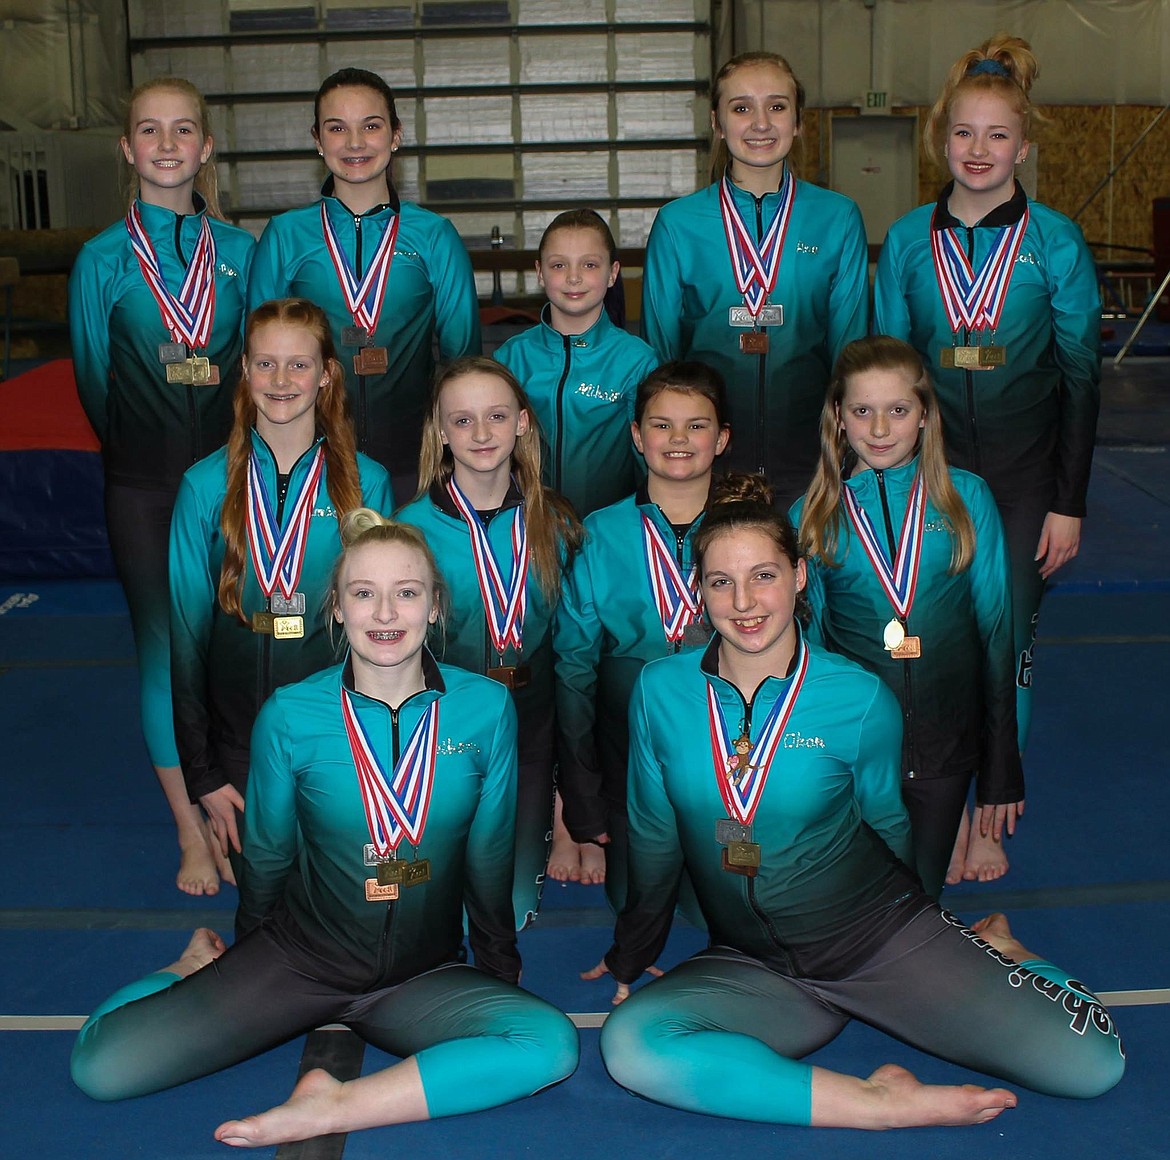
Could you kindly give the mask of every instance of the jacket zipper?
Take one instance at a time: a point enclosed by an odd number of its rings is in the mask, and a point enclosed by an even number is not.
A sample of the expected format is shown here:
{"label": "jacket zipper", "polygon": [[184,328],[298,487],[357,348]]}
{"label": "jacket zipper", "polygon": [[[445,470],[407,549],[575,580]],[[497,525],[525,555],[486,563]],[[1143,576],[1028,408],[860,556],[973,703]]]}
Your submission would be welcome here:
{"label": "jacket zipper", "polygon": [[[764,443],[766,427],[766,383],[765,366],[767,353],[757,354],[757,424],[755,434],[757,473],[765,474],[764,453]],[[756,243],[759,244],[763,236],[762,212],[763,198],[753,196],[756,222]]]}
{"label": "jacket zipper", "polygon": [[[187,384],[185,388],[189,424],[191,464],[195,463],[203,456],[200,426],[194,384]],[[181,270],[186,268],[187,264],[182,251],[182,229],[185,215],[176,215],[174,243]],[[189,349],[188,354],[195,355],[195,351]]]}
{"label": "jacket zipper", "polygon": [[[396,911],[395,905],[391,902],[386,905],[386,909],[378,954],[376,980],[389,977],[394,959],[392,941],[390,936]],[[392,768],[397,765],[400,753],[399,715],[402,705],[398,709],[390,708]]]}
{"label": "jacket zipper", "polygon": [[564,419],[563,414],[564,390],[571,368],[571,335],[562,335],[564,359],[562,373],[556,389],[556,422],[557,426],[553,452],[553,488],[558,491],[562,490],[562,466]]}
{"label": "jacket zipper", "polygon": [[[359,450],[364,450],[367,444],[368,424],[368,407],[366,383],[366,376],[357,374],[358,390],[358,404],[357,443]],[[355,271],[357,280],[359,284],[363,276],[362,263],[362,221],[360,215],[354,215],[355,241]]]}

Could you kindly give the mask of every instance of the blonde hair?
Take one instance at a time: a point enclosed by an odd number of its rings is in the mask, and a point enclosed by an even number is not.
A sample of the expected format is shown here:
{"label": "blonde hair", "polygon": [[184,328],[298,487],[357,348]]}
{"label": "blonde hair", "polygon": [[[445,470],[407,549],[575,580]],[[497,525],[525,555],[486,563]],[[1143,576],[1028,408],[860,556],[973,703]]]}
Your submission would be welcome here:
{"label": "blonde hair", "polygon": [[948,73],[942,90],[928,117],[924,146],[929,159],[942,169],[946,168],[944,151],[948,133],[951,109],[958,96],[972,92],[990,92],[1002,97],[1021,119],[1023,140],[1030,140],[1033,122],[1041,119],[1031,103],[1028,94],[1039,73],[1039,65],[1028,41],[998,32],[977,48],[966,52],[955,61]]}
{"label": "blonde hair", "polygon": [[345,562],[354,550],[370,544],[398,545],[419,552],[430,572],[433,604],[437,611],[435,631],[443,640],[450,599],[449,589],[427,540],[419,528],[389,518],[370,508],[358,507],[346,513],[340,523],[341,552],[334,563],[330,576],[326,598],[326,615],[331,627],[335,622],[335,614],[340,608],[340,581]]}
{"label": "blonde hair", "polygon": [[[795,92],[796,104],[795,112],[797,129],[801,127],[806,98],[804,87],[785,58],[777,53],[762,51],[755,51],[740,54],[728,60],[716,74],[711,87],[711,110],[718,120],[718,109],[724,83],[737,69],[758,65],[773,65],[792,80]],[[710,179],[717,182],[721,179],[730,162],[730,155],[724,138],[718,138],[713,144],[710,160]],[[801,138],[797,137],[794,151],[800,148]]]}
{"label": "blonde hair", "polygon": [[[127,100],[123,126],[123,138],[128,142],[133,141],[133,122],[134,106],[137,101],[153,92],[166,91],[178,93],[189,98],[196,107],[200,131],[205,139],[211,138],[208,107],[202,95],[192,82],[183,78],[166,76],[144,81],[133,89]],[[202,165],[195,179],[194,188],[205,202],[207,215],[220,220],[226,220],[219,203],[217,168],[212,154]],[[128,174],[127,178],[128,206],[138,198],[140,191],[140,179],[132,164],[127,163]]]}
{"label": "blonde hair", "polygon": [[327,492],[340,524],[347,512],[359,506],[362,499],[353,428],[349,416],[344,374],[336,355],[328,319],[320,307],[304,298],[271,300],[258,306],[248,318],[245,334],[245,368],[237,384],[233,401],[234,423],[227,443],[226,490],[220,517],[224,554],[218,586],[218,599],[222,610],[247,624],[242,607],[243,576],[247,549],[246,517],[248,468],[251,454],[251,429],[255,424],[257,412],[247,375],[246,360],[255,331],[263,325],[278,324],[304,330],[317,341],[328,380],[318,393],[315,405],[316,431],[323,436]]}
{"label": "blonde hair", "polygon": [[928,497],[945,522],[953,540],[949,572],[958,573],[970,566],[976,546],[974,528],[969,512],[955,488],[947,466],[937,398],[920,355],[907,342],[885,335],[876,335],[849,342],[838,357],[822,411],[820,424],[821,456],[802,508],[799,532],[801,550],[808,556],[815,556],[832,568],[840,565],[837,555],[843,521],[842,506],[843,468],[850,449],[841,420],[841,411],[851,377],[873,370],[903,371],[912,382],[912,392],[925,411],[918,455]]}
{"label": "blonde hair", "polygon": [[[454,471],[454,461],[448,446],[442,442],[440,403],[443,387],[468,374],[490,375],[503,381],[513,393],[519,408],[527,412],[529,420],[527,431],[518,437],[512,453],[512,471],[524,504],[526,525],[532,561],[538,582],[548,602],[555,606],[561,589],[562,572],[583,541],[583,529],[572,508],[564,498],[541,483],[541,430],[527,395],[514,375],[504,366],[487,356],[466,356],[452,362],[437,376],[423,428],[419,470],[419,496],[425,495],[432,485],[446,486]],[[565,563],[560,562],[562,546],[565,553]]]}

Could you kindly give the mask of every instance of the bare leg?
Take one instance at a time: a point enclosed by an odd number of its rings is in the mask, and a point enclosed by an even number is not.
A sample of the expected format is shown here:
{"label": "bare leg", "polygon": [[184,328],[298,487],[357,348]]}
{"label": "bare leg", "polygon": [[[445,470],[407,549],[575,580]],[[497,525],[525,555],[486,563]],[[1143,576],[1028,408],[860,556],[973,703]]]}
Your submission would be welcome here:
{"label": "bare leg", "polygon": [[552,844],[546,872],[547,876],[559,881],[581,881],[581,864],[580,847],[572,840],[563,821],[563,804],[559,790],[555,796],[553,835]]}
{"label": "bare leg", "polygon": [[189,801],[180,766],[162,767],[155,766],[155,770],[175,820],[182,861],[175,883],[181,891],[193,895],[216,895],[219,890],[221,873],[218,868],[213,844],[200,808]]}
{"label": "bare leg", "polygon": [[1008,871],[1009,866],[1002,840],[996,841],[991,834],[983,835],[978,825],[972,821],[962,877],[967,881],[991,882],[1000,878]]}
{"label": "bare leg", "polygon": [[260,1147],[390,1124],[429,1119],[429,1114],[417,1064],[412,1057],[385,1070],[347,1082],[338,1081],[321,1069],[313,1069],[298,1081],[287,1102],[263,1113],[221,1124],[214,1133],[217,1140],[235,1147]]}
{"label": "bare leg", "polygon": [[1017,1096],[1003,1088],[987,1089],[973,1085],[952,1086],[923,1084],[904,1068],[886,1063],[865,1079],[833,1072],[817,1067],[812,1070],[812,1126],[875,1129],[922,1126],[954,1126],[983,1123],[995,1118],[1005,1109],[1016,1106]]}
{"label": "bare leg", "polygon": [[962,881],[965,867],[970,834],[970,815],[968,810],[964,808],[961,818],[959,827],[945,879],[946,885],[955,885]]}

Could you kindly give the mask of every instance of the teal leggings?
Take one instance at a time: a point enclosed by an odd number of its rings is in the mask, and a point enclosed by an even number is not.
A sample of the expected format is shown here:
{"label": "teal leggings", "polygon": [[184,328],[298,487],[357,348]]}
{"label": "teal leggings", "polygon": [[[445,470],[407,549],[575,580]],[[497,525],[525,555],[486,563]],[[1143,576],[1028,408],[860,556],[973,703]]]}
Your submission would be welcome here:
{"label": "teal leggings", "polygon": [[912,920],[873,958],[846,980],[824,981],[789,978],[730,948],[710,948],[637,991],[610,1015],[601,1033],[601,1052],[615,1082],[650,1100],[692,1111],[747,1120],[803,1125],[811,1121],[812,1066],[799,1059],[831,1041],[853,1016],[938,1057],[1051,1095],[1084,1098],[1100,1095],[1118,1083],[1124,1070],[1124,1051],[1110,1015],[1084,986],[1041,959],[1019,965],[1003,957],[951,916],[935,907]]}
{"label": "teal leggings", "polygon": [[489,977],[468,964],[450,963],[397,985],[354,994],[312,977],[263,927],[243,939],[212,964],[184,979],[162,971],[119,990],[82,1027],[71,1056],[73,1081],[94,1099],[115,1100],[156,1092],[229,1067],[323,1024],[342,1022],[367,1042],[399,1057],[416,1057],[431,1118],[480,1110],[528,1096],[571,1075],[578,1062],[578,1034],[566,1015],[514,985]]}

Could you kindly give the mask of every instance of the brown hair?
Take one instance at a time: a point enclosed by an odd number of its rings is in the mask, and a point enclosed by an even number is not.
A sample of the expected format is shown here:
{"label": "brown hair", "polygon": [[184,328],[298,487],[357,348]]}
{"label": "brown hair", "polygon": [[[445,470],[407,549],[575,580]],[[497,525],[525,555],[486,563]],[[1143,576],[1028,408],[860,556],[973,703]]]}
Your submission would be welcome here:
{"label": "brown hair", "polygon": [[346,513],[340,520],[340,533],[342,549],[332,568],[327,591],[325,609],[331,630],[335,621],[334,614],[340,609],[340,578],[346,560],[353,550],[369,544],[398,544],[419,552],[430,570],[433,602],[438,612],[435,628],[441,639],[444,635],[450,600],[449,588],[438,566],[432,550],[423,533],[417,527],[390,519],[369,508],[357,507]]}
{"label": "brown hair", "polygon": [[639,384],[635,395],[634,421],[640,425],[647,406],[662,391],[672,391],[686,395],[698,395],[710,402],[714,410],[717,424],[720,429],[729,427],[729,411],[725,381],[718,370],[706,363],[693,360],[672,360],[651,371]]}
{"label": "brown hair", "polygon": [[257,328],[273,323],[303,329],[313,336],[320,346],[323,367],[328,373],[328,381],[319,391],[314,409],[317,433],[324,437],[325,475],[329,497],[340,524],[347,513],[360,506],[362,500],[354,434],[348,411],[344,374],[338,361],[327,316],[316,304],[301,298],[265,301],[248,317],[244,345],[244,371],[240,376],[233,402],[235,420],[227,445],[227,467],[226,490],[220,521],[225,550],[218,586],[218,598],[222,610],[246,623],[242,605],[243,579],[247,549],[246,523],[247,475],[251,449],[251,431],[257,416],[247,376],[247,354]]}
{"label": "brown hair", "polygon": [[929,500],[940,513],[952,536],[951,574],[962,571],[970,565],[976,547],[974,527],[969,512],[955,488],[947,466],[937,398],[920,355],[909,343],[886,335],[874,335],[848,343],[837,359],[822,411],[820,426],[821,456],[802,508],[799,537],[802,553],[816,557],[832,568],[840,565],[836,557],[843,520],[841,504],[844,462],[850,450],[840,417],[850,377],[872,370],[903,371],[911,381],[913,394],[924,409],[924,422],[919,445],[919,460]]}
{"label": "brown hair", "polygon": [[955,61],[948,73],[941,92],[928,117],[924,145],[928,158],[942,169],[946,170],[945,151],[952,105],[958,96],[971,92],[991,92],[1001,96],[1021,119],[1023,140],[1029,140],[1033,122],[1042,119],[1031,104],[1028,94],[1039,73],[1038,63],[1027,41],[998,32],[977,48],[966,52]]}
{"label": "brown hair", "polygon": [[[466,356],[453,361],[437,377],[432,393],[430,407],[423,428],[419,470],[420,497],[434,484],[445,487],[454,472],[454,459],[441,437],[440,402],[443,387],[459,378],[474,373],[489,375],[503,380],[513,393],[519,408],[527,412],[529,419],[528,431],[518,437],[512,453],[512,470],[524,504],[527,533],[536,576],[548,603],[556,605],[561,585],[562,573],[583,541],[583,528],[565,498],[541,483],[541,430],[526,393],[509,369],[487,356]],[[565,563],[560,562],[562,546],[565,553]]]}
{"label": "brown hair", "polygon": [[590,208],[582,207],[564,211],[554,217],[542,233],[538,247],[539,259],[543,261],[545,248],[551,233],[561,229],[590,229],[598,233],[607,251],[611,263],[619,261],[615,239],[608,224],[597,211]]}
{"label": "brown hair", "polygon": [[[132,121],[135,102],[155,91],[168,91],[178,93],[191,99],[195,103],[200,130],[205,139],[211,138],[209,111],[203,96],[192,83],[184,78],[166,76],[144,81],[133,89],[127,100],[123,126],[123,139],[132,143],[134,128]],[[217,171],[214,156],[210,155],[202,165],[195,179],[194,190],[203,198],[208,216],[222,220],[226,220],[219,204]],[[128,172],[127,181],[128,205],[132,203],[140,194],[140,179],[132,164],[127,163]]]}
{"label": "brown hair", "polygon": [[[717,118],[724,82],[739,68],[765,64],[775,66],[792,80],[796,99],[796,127],[801,128],[806,99],[805,89],[786,59],[778,54],[765,51],[754,51],[740,54],[728,60],[716,74],[711,87],[711,111]],[[710,160],[710,177],[712,181],[720,181],[729,164],[730,156],[724,138],[719,138],[713,144]],[[794,149],[799,148],[801,140],[798,136]]]}
{"label": "brown hair", "polygon": [[315,137],[319,132],[320,124],[320,109],[322,98],[330,92],[343,87],[364,87],[372,90],[382,97],[386,104],[392,132],[401,130],[401,122],[398,116],[392,89],[380,75],[371,71],[359,68],[347,67],[334,72],[322,82],[314,98],[314,122],[312,128]]}

